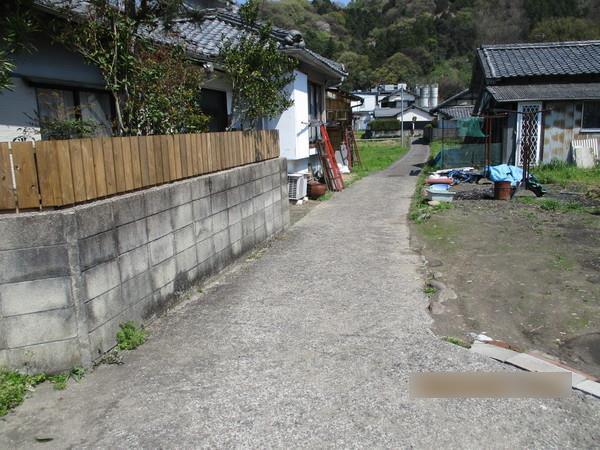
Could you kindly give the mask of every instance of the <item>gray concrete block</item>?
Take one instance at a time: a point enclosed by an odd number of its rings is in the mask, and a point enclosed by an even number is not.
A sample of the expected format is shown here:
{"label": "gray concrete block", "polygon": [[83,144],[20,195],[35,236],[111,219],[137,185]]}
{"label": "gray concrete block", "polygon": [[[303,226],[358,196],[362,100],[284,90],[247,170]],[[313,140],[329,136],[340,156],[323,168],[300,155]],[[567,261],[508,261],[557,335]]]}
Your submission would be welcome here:
{"label": "gray concrete block", "polygon": [[192,203],[188,203],[176,207],[171,209],[173,230],[180,229],[191,224],[193,222]]}
{"label": "gray concrete block", "polygon": [[171,203],[170,207],[173,207],[192,202],[192,182],[189,180],[183,180],[169,185],[170,193]]}
{"label": "gray concrete block", "polygon": [[200,220],[205,218],[211,215],[211,200],[209,196],[192,202],[193,210],[193,216],[195,220]]}
{"label": "gray concrete block", "polygon": [[9,283],[46,278],[51,278],[69,275],[69,262],[67,249],[64,244],[56,246],[0,251],[0,283]]}
{"label": "gray concrete block", "polygon": [[124,304],[131,305],[136,303],[146,297],[152,294],[152,281],[150,272],[144,272],[135,277],[123,282],[121,286],[122,296]]}
{"label": "gray concrete block", "polygon": [[152,286],[153,290],[159,289],[169,283],[174,282],[176,275],[176,263],[175,258],[171,258],[159,264],[151,269]]}
{"label": "gray concrete block", "polygon": [[285,183],[281,185],[281,198],[284,199],[288,199],[289,201],[288,185],[289,184]]}
{"label": "gray concrete block", "polygon": [[191,224],[186,227],[176,231],[174,234],[175,253],[179,253],[186,249],[194,246],[196,242],[194,229],[195,225]]}
{"label": "gray concrete block", "polygon": [[211,195],[211,213],[214,214],[227,209],[227,192],[220,192],[215,194]]}
{"label": "gray concrete block", "polygon": [[235,187],[225,192],[227,193],[227,207],[230,208],[234,206],[239,204],[241,200],[240,193],[240,189],[239,187]]}
{"label": "gray concrete block", "polygon": [[0,250],[9,250],[27,247],[33,247],[55,245],[65,242],[63,216],[60,212],[47,212],[49,213],[16,214],[4,215],[0,216]]}
{"label": "gray concrete block", "polygon": [[51,342],[8,350],[4,351],[6,363],[3,364],[0,359],[0,365],[7,367],[26,368],[27,373],[32,374],[44,373],[53,374],[68,371],[82,363],[79,345],[79,341],[75,338],[55,342]]}
{"label": "gray concrete block", "polygon": [[176,255],[176,268],[178,276],[183,273],[189,271],[197,266],[197,251],[196,247],[191,247],[187,249]]}
{"label": "gray concrete block", "polygon": [[196,244],[197,256],[197,262],[202,263],[214,256],[215,253],[214,248],[213,241],[212,237],[199,242]]}
{"label": "gray concrete block", "polygon": [[254,197],[256,197],[263,193],[263,184],[261,179],[260,178],[253,181],[253,185]]}
{"label": "gray concrete block", "polygon": [[199,221],[194,223],[194,228],[195,238],[197,242],[201,241],[213,235],[213,217],[211,216]]}
{"label": "gray concrete block", "polygon": [[228,209],[228,225],[232,225],[241,221],[241,205],[237,205]]}
{"label": "gray concrete block", "polygon": [[121,254],[125,253],[135,248],[142,246],[148,242],[147,226],[146,220],[143,219],[120,226],[116,229],[117,249],[120,255]]}
{"label": "gray concrete block", "polygon": [[240,256],[243,252],[242,240],[237,240],[239,241],[232,242],[231,247],[232,257],[236,258]]}
{"label": "gray concrete block", "polygon": [[264,209],[265,205],[264,200],[265,200],[264,195],[260,194],[253,199],[253,209],[255,213]]}
{"label": "gray concrete block", "polygon": [[138,192],[118,197],[116,197],[111,203],[113,211],[114,221],[114,226],[120,226],[125,224],[143,219],[146,215],[145,201],[143,192]]}
{"label": "gray concrete block", "polygon": [[252,181],[252,173],[248,166],[242,167],[237,169],[238,173],[238,178],[239,184],[240,186],[246,184],[251,181]]}
{"label": "gray concrete block", "polygon": [[275,211],[274,222],[274,229],[275,233],[277,233],[283,230],[283,220],[282,215],[280,211],[276,209]]}
{"label": "gray concrete block", "polygon": [[223,270],[226,266],[230,264],[233,258],[231,246],[228,246],[216,254],[214,260],[213,270],[216,272]]}
{"label": "gray concrete block", "polygon": [[470,349],[473,352],[484,355],[502,362],[506,361],[510,358],[514,356],[518,355],[518,352],[496,346],[475,341]]}
{"label": "gray concrete block", "polygon": [[150,189],[144,192],[144,194],[146,213],[149,216],[166,210],[172,207],[171,198],[171,192],[170,187],[167,185]]}
{"label": "gray concrete block", "polygon": [[149,216],[146,220],[148,236],[148,240],[151,241],[168,234],[172,232],[173,230],[171,219],[171,214],[169,210],[153,215]]}
{"label": "gray concrete block", "polygon": [[265,203],[265,207],[269,207],[269,206],[273,205],[274,201],[273,192],[271,189],[263,194],[265,199],[264,201]]}
{"label": "gray concrete block", "polygon": [[199,263],[197,267],[197,272],[199,280],[205,279],[210,276],[214,274],[216,270],[216,256],[214,253],[211,257]]}
{"label": "gray concrete block", "polygon": [[86,288],[87,295],[86,299],[90,300],[116,287],[120,282],[119,263],[115,260],[91,268],[83,274],[85,288]]}
{"label": "gray concrete block", "polygon": [[585,380],[575,385],[575,388],[582,391],[594,396],[600,399],[600,383],[590,380]]}
{"label": "gray concrete block", "polygon": [[230,245],[229,229],[225,229],[221,231],[214,234],[213,239],[215,251],[217,254]]}
{"label": "gray concrete block", "polygon": [[253,200],[251,199],[247,201],[246,201],[241,204],[241,215],[243,219],[251,216],[254,212],[253,204]]}
{"label": "gray concrete block", "polygon": [[270,175],[268,175],[261,179],[262,183],[262,188],[261,190],[263,193],[269,191],[273,189],[272,179]]}
{"label": "gray concrete block", "polygon": [[255,226],[254,221],[254,217],[250,217],[244,218],[241,223],[242,223],[242,236],[247,236],[251,234],[254,234]]}
{"label": "gray concrete block", "polygon": [[208,176],[201,176],[203,177],[198,177],[191,180],[192,199],[194,200],[206,197],[210,195],[210,185]]}
{"label": "gray concrete block", "polygon": [[127,321],[128,319],[124,313],[107,322],[89,333],[90,349],[93,357],[97,358],[108,351],[116,345],[116,335],[119,330],[119,325]]}
{"label": "gray concrete block", "polygon": [[148,270],[149,268],[149,259],[147,246],[142,246],[123,254],[119,258],[119,263],[121,282],[125,281],[138,275]]}
{"label": "gray concrete block", "polygon": [[229,229],[230,242],[233,243],[240,240],[242,237],[242,224],[243,223],[239,222],[230,226]]}
{"label": "gray concrete block", "polygon": [[253,215],[254,219],[254,224],[255,230],[259,228],[264,227],[266,222],[265,215],[265,210],[263,209],[258,212],[257,212]]}
{"label": "gray concrete block", "polygon": [[102,201],[76,207],[75,209],[79,231],[79,238],[82,238],[90,236],[112,229],[114,226],[114,221],[112,203],[109,199]]}
{"label": "gray concrete block", "polygon": [[268,161],[267,162],[268,169],[270,174],[275,174],[279,173],[280,169],[279,161],[277,159],[273,159]]}
{"label": "gray concrete block", "polygon": [[158,264],[173,256],[175,252],[174,245],[174,238],[173,234],[169,234],[149,244],[150,256],[150,264],[153,266]]}
{"label": "gray concrete block", "polygon": [[511,357],[506,360],[508,363],[529,371],[536,372],[570,372],[563,368],[550,363],[546,361],[531,355],[524,353],[518,353]]}
{"label": "gray concrete block", "polygon": [[268,236],[271,236],[274,232],[274,209],[272,205],[265,208],[265,225],[266,231]]}
{"label": "gray concrete block", "polygon": [[254,182],[247,182],[239,187],[240,193],[240,199],[242,202],[246,202],[254,197]]}
{"label": "gray concrete block", "polygon": [[268,238],[265,225],[260,227],[256,228],[255,233],[255,244],[258,244],[265,241]]}
{"label": "gray concrete block", "polygon": [[212,227],[213,233],[219,232],[226,228],[229,224],[229,215],[227,210],[218,213],[213,216]]}
{"label": "gray concrete block", "polygon": [[255,244],[255,237],[254,233],[251,234],[243,236],[241,241],[242,249],[244,253],[249,251],[254,248]]}
{"label": "gray concrete block", "polygon": [[124,302],[122,298],[122,292],[120,286],[119,286],[99,296],[85,304],[88,323],[88,330],[91,332],[111,319],[118,315],[128,307]]}
{"label": "gray concrete block", "polygon": [[280,202],[281,198],[281,189],[278,187],[277,187],[271,191],[271,194],[273,201],[274,204],[278,204]]}
{"label": "gray concrete block", "polygon": [[24,282],[0,285],[0,315],[6,317],[14,315],[26,314],[67,307],[72,304],[71,297],[71,292],[70,279],[66,277],[59,278],[49,278]]}
{"label": "gray concrete block", "polygon": [[78,243],[79,249],[79,254],[81,270],[86,270],[89,268],[113,259],[117,257],[117,249],[116,234],[114,230],[110,230],[87,238],[80,239]]}
{"label": "gray concrete block", "polygon": [[210,191],[212,195],[226,190],[228,188],[226,187],[227,181],[224,172],[209,175],[209,179]]}
{"label": "gray concrete block", "polygon": [[7,348],[13,348],[66,339],[75,337],[77,334],[77,326],[75,314],[72,308],[65,308],[55,310],[23,315],[7,317],[3,318],[3,326]]}
{"label": "gray concrete block", "polygon": [[271,188],[272,190],[279,189],[280,185],[280,177],[279,173],[275,173],[270,176],[271,182]]}

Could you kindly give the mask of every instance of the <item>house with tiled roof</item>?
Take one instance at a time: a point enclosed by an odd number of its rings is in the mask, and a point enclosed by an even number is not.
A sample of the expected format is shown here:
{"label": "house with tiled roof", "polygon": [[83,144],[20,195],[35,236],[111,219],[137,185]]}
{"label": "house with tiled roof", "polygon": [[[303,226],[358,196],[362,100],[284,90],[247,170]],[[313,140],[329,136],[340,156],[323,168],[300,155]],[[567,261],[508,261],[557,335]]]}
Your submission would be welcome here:
{"label": "house with tiled roof", "polygon": [[[37,139],[43,138],[44,132],[30,123],[35,115],[52,115],[57,111],[74,108],[80,111],[79,117],[96,120],[101,126],[99,134],[111,135],[114,108],[100,71],[95,67],[85,62],[81,56],[52,41],[48,36],[40,35],[35,37],[33,44],[35,51],[15,55],[16,70],[11,74],[13,89],[0,93],[0,141],[9,141],[22,136],[24,128],[29,128],[28,136]],[[310,165],[318,165],[316,142],[318,135],[316,121],[326,121],[326,89],[340,84],[347,75],[343,66],[307,48],[300,33],[274,27],[271,35],[279,42],[279,49],[298,61],[294,82],[285,90],[295,104],[275,119],[262,121],[262,128],[279,130],[281,156],[288,158],[289,172],[307,172]],[[185,0],[186,7],[196,9],[191,18],[175,20],[170,31],[154,31],[149,37],[156,42],[167,44],[182,44],[191,60],[204,67],[210,75],[202,90],[201,109],[211,117],[210,131],[224,131],[229,124],[232,111],[232,89],[228,76],[219,65],[219,52],[224,42],[236,43],[245,34],[255,32],[248,25],[243,23],[233,3],[225,0]],[[58,14],[64,0],[35,0],[42,14]],[[79,8],[85,8],[87,3],[83,0],[73,3]]]}
{"label": "house with tiled roof", "polygon": [[600,41],[578,41],[572,42],[537,43],[498,45],[483,45],[477,50],[471,88],[476,97],[473,113],[480,116],[487,116],[493,121],[492,138],[494,142],[503,142],[503,161],[520,165],[528,153],[533,163],[547,162],[553,159],[568,160],[572,158],[571,148],[573,140],[600,139]]}

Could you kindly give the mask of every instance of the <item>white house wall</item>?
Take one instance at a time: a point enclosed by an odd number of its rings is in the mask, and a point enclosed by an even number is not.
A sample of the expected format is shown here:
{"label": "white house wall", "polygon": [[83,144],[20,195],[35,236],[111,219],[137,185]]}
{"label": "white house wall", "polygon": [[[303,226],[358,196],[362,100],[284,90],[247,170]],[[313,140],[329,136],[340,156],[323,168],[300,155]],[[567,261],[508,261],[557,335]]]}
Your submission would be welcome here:
{"label": "white house wall", "polygon": [[288,159],[290,171],[299,171],[306,170],[310,153],[309,146],[309,132],[308,124],[309,120],[308,107],[308,78],[307,74],[296,70],[294,80],[286,89],[290,98],[294,101],[293,105],[285,111],[277,118],[270,121],[268,127],[279,131],[280,147],[281,156]]}
{"label": "white house wall", "polygon": [[433,117],[426,113],[419,110],[413,110],[415,109],[406,111],[402,116],[398,116],[398,120],[402,120],[403,115],[404,122],[408,122],[413,121],[413,117],[418,122],[431,122],[433,119]]}

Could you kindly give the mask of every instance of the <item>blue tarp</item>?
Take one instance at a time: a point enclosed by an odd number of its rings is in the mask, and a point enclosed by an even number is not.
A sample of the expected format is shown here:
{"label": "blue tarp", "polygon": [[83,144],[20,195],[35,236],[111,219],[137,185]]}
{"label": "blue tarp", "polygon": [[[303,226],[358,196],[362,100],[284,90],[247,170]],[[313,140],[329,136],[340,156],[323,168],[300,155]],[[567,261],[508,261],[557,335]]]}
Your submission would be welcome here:
{"label": "blue tarp", "polygon": [[494,166],[488,166],[486,170],[486,177],[491,181],[495,182],[506,181],[510,181],[512,186],[514,186],[521,182],[523,178],[523,171],[520,167],[504,164]]}

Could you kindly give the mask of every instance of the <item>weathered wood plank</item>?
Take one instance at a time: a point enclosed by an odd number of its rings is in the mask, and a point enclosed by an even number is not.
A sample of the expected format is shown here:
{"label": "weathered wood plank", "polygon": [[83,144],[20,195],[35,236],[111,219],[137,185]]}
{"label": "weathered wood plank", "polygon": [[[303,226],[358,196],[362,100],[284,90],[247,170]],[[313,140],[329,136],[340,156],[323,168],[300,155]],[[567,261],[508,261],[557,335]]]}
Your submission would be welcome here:
{"label": "weathered wood plank", "polygon": [[12,210],[16,209],[15,194],[13,190],[12,167],[10,157],[10,151],[8,143],[0,142],[0,209],[5,210]]}
{"label": "weathered wood plank", "polygon": [[33,142],[13,142],[12,147],[13,163],[15,179],[17,187],[17,204],[20,209],[35,208],[39,208],[40,204],[39,188],[37,178],[37,169],[35,161]]}
{"label": "weathered wood plank", "polygon": [[125,190],[130,191],[134,189],[134,174],[132,158],[132,152],[131,148],[130,139],[126,138],[117,138],[120,142],[120,149],[122,153],[123,169],[123,174],[125,185]]}
{"label": "weathered wood plank", "polygon": [[173,145],[176,179],[180,179],[183,178],[182,167],[182,158],[180,141],[178,135],[172,135],[171,140]]}
{"label": "weathered wood plank", "polygon": [[198,175],[199,173],[198,151],[196,139],[194,134],[189,134],[188,133],[187,138],[191,151],[192,161],[193,175]]}
{"label": "weathered wood plank", "polygon": [[115,174],[116,192],[124,192],[128,190],[125,175],[125,171],[124,152],[122,146],[122,138],[111,138],[113,149],[113,154],[115,170]]}
{"label": "weathered wood plank", "polygon": [[84,169],[85,191],[86,200],[97,198],[97,194],[95,174],[94,164],[93,145],[91,139],[83,139],[79,140],[81,144],[82,161]]}
{"label": "weathered wood plank", "polygon": [[85,172],[82,151],[82,141],[78,138],[73,140],[69,141],[69,150],[71,163],[72,181],[74,198],[74,202],[84,202],[87,198],[86,193]]}
{"label": "weathered wood plank", "polygon": [[58,160],[56,153],[55,141],[39,141],[36,145],[37,164],[39,180],[39,184],[42,206],[61,206],[60,178]]}
{"label": "weathered wood plank", "polygon": [[152,142],[152,146],[154,151],[156,172],[156,184],[161,184],[165,182],[163,170],[163,165],[162,148],[160,140],[160,136],[149,136]]}
{"label": "weathered wood plank", "polygon": [[60,187],[60,205],[69,205],[75,203],[74,196],[71,162],[70,158],[69,141],[65,140],[54,141],[55,150],[58,164]]}
{"label": "weathered wood plank", "polygon": [[93,163],[96,185],[96,193],[97,197],[103,197],[107,195],[108,189],[107,191],[106,174],[104,164],[104,156],[102,138],[95,138],[91,140],[92,148],[93,159]]}
{"label": "weathered wood plank", "polygon": [[147,142],[145,137],[141,137],[135,141],[139,144],[139,150],[141,173],[141,181],[140,186],[142,187],[151,186],[149,171],[149,167]]}
{"label": "weathered wood plank", "polygon": [[157,185],[157,165],[152,136],[144,136],[143,139],[146,144],[147,155],[148,161],[148,165],[149,185]]}
{"label": "weathered wood plank", "polygon": [[139,139],[125,138],[129,145],[131,149],[132,164],[133,180],[134,189],[138,189],[143,186],[142,181],[142,171],[140,151]]}
{"label": "weathered wood plank", "polygon": [[172,135],[162,136],[162,144],[166,150],[166,155],[168,159],[168,168],[169,166],[168,177],[171,182],[172,181],[177,180],[176,166],[175,153],[175,149]]}

